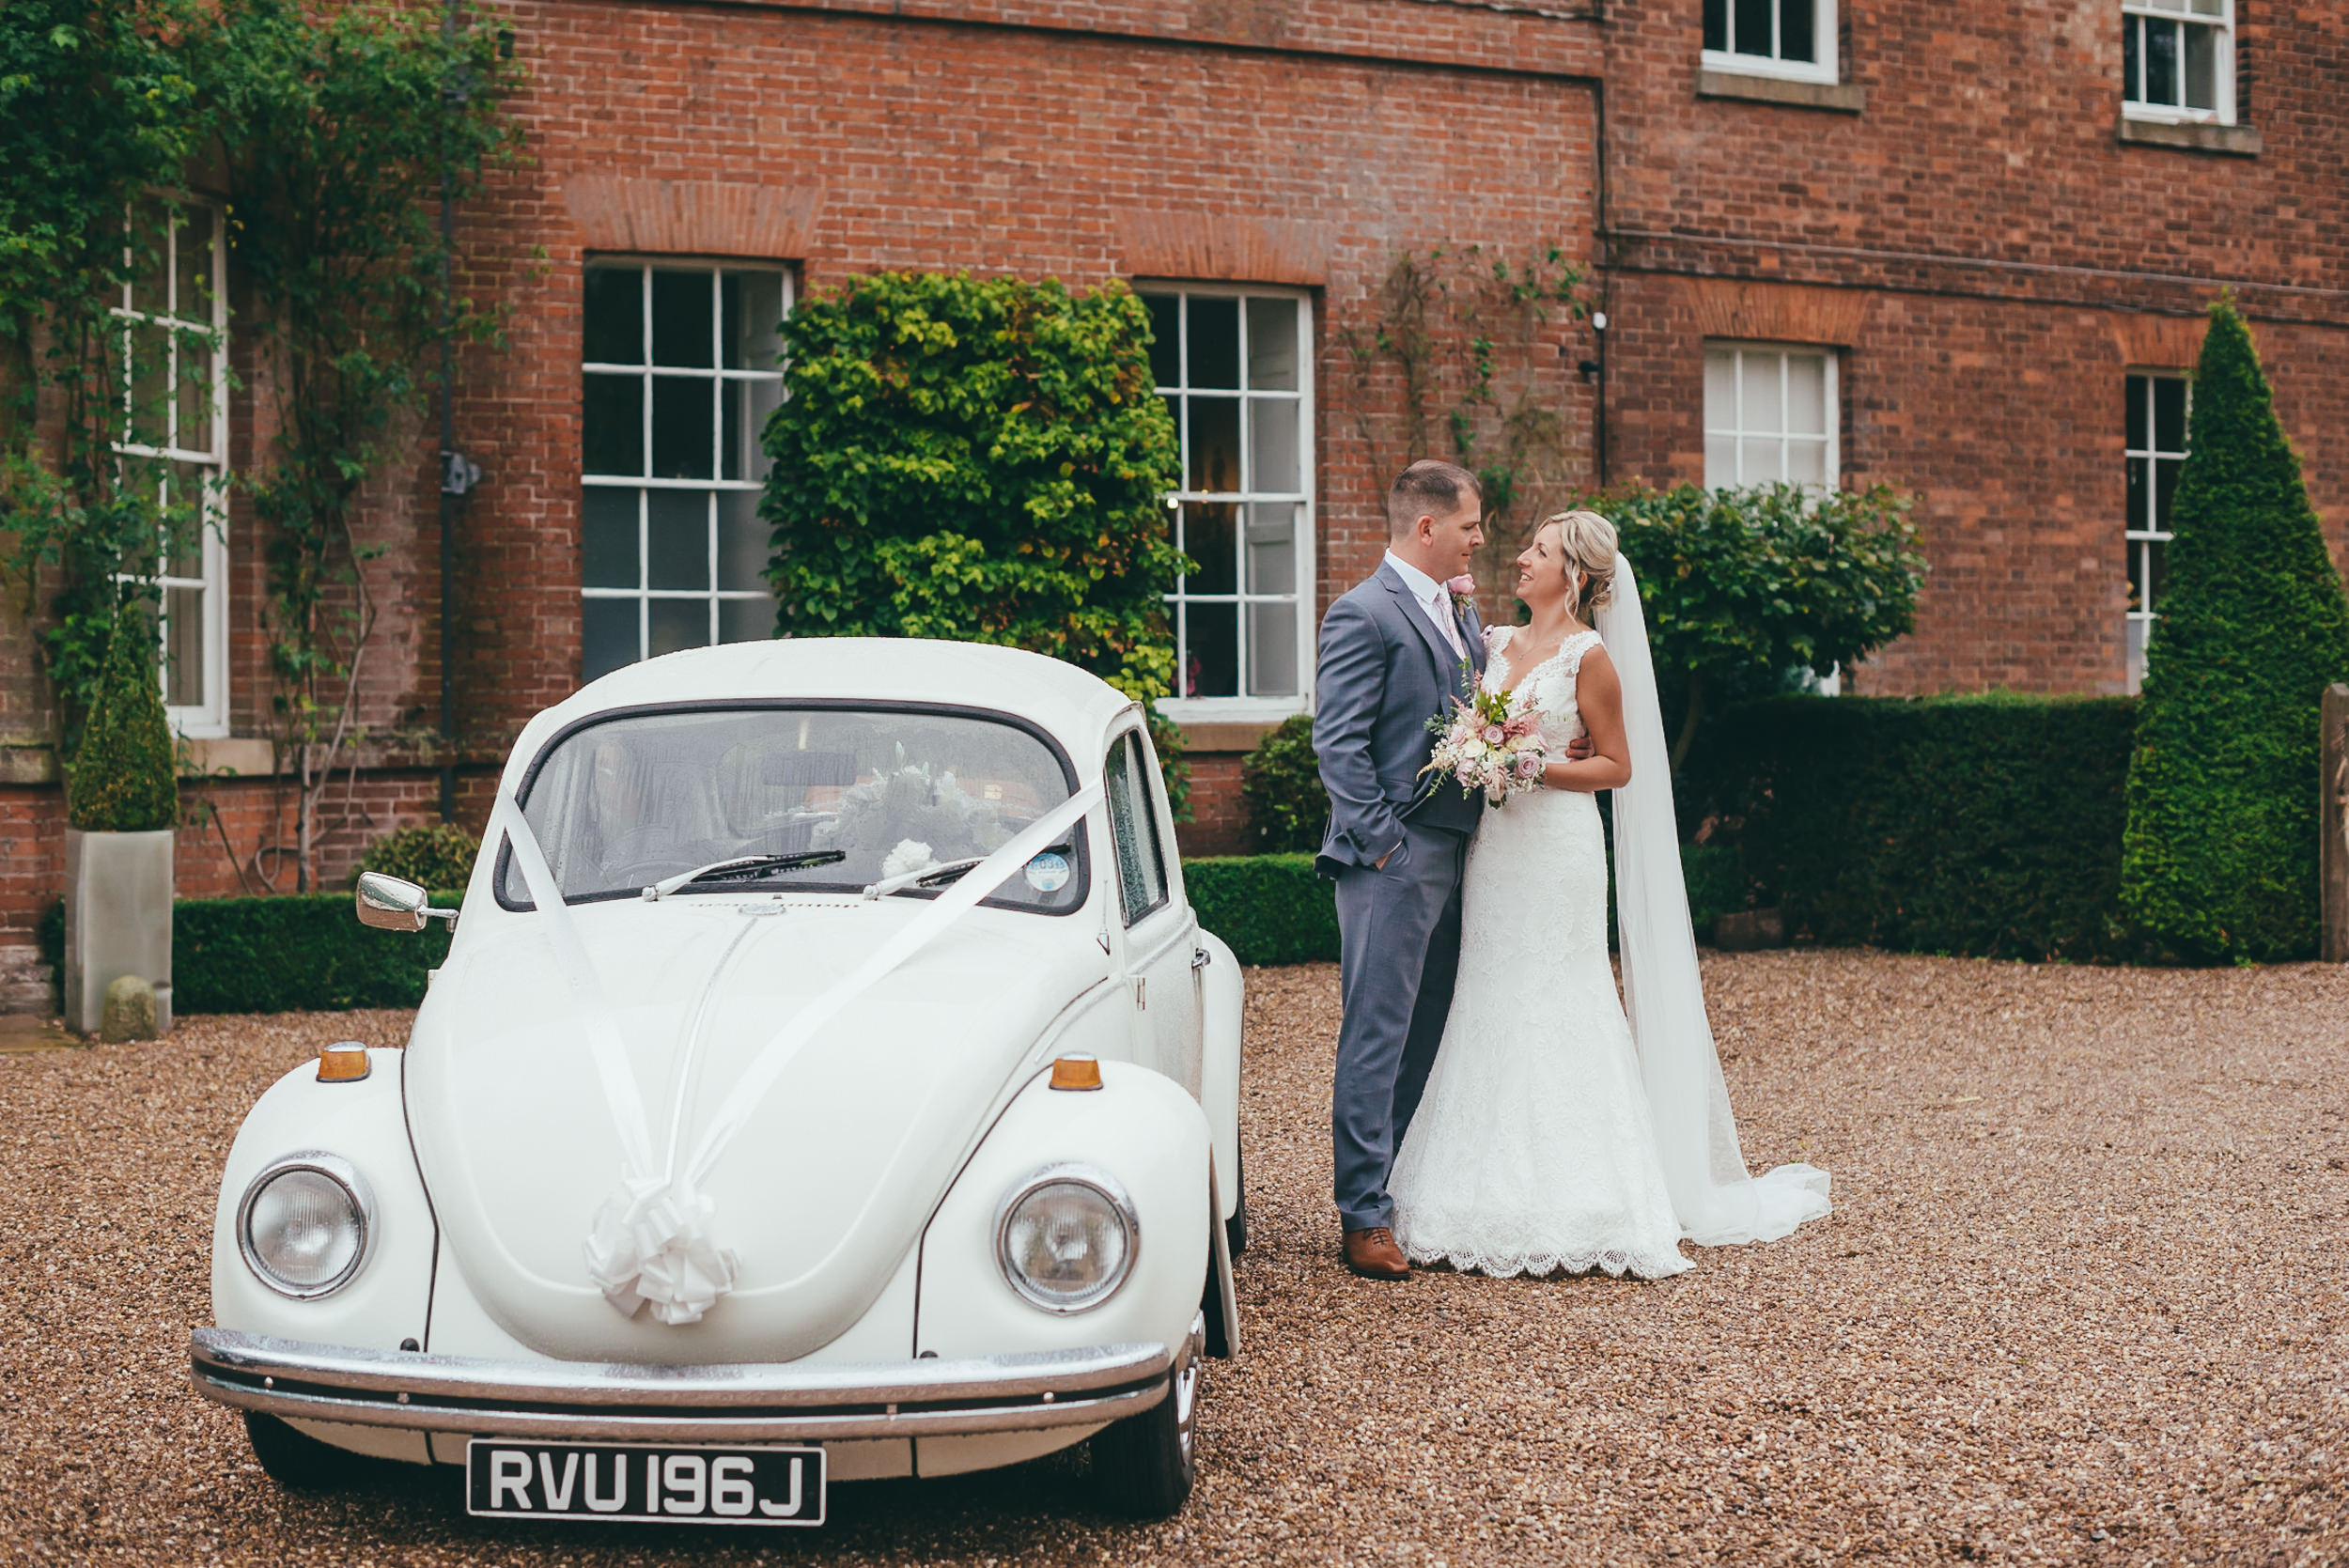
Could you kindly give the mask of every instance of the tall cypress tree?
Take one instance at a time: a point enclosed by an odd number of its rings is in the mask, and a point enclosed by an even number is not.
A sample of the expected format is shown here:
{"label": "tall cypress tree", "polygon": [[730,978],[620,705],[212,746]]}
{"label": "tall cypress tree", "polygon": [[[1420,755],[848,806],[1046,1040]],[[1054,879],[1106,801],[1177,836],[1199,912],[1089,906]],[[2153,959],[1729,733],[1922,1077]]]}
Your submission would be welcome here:
{"label": "tall cypress tree", "polygon": [[2298,459],[2279,426],[2248,327],[2229,297],[2214,304],[2194,385],[2189,452],[2173,503],[2168,581],[2151,642],[2126,789],[2123,909],[2152,955],[2192,962],[2272,961],[2312,956],[2319,937],[2318,834],[2319,702],[2326,683],[2349,677],[2349,603],[2303,484]]}
{"label": "tall cypress tree", "polygon": [[86,831],[149,831],[175,827],[179,814],[174,748],[158,679],[156,623],[135,608],[126,608],[117,616],[99,693],[74,761],[68,788],[69,824]]}

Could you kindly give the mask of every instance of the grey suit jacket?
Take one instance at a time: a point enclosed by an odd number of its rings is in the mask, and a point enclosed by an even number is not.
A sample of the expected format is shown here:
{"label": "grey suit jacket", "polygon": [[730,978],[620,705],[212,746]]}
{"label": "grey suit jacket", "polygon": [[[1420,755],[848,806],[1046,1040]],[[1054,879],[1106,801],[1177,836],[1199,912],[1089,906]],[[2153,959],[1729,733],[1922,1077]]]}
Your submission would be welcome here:
{"label": "grey suit jacket", "polygon": [[[1401,844],[1405,819],[1464,832],[1474,830],[1484,806],[1450,781],[1420,776],[1435,742],[1427,721],[1451,709],[1451,698],[1467,695],[1460,662],[1392,567],[1382,563],[1377,574],[1332,603],[1321,625],[1315,688],[1315,749],[1332,810],[1315,865],[1330,877],[1342,866],[1372,866]],[[1481,674],[1486,660],[1481,624],[1472,606],[1461,613],[1457,624],[1474,673]]]}

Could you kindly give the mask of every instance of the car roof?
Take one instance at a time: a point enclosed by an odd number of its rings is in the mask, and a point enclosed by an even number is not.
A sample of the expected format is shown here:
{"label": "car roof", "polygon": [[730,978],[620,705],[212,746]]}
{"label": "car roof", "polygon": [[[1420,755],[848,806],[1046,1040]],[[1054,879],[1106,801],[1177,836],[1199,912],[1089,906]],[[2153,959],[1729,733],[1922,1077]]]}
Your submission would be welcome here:
{"label": "car roof", "polygon": [[1065,661],[1016,648],[943,640],[843,637],[785,639],[689,649],[628,665],[596,680],[530,720],[508,760],[506,787],[511,789],[549,737],[599,712],[675,704],[810,698],[934,703],[1012,714],[1042,727],[1066,748],[1081,777],[1090,777],[1100,766],[1100,744],[1109,726],[1133,702],[1107,682]]}

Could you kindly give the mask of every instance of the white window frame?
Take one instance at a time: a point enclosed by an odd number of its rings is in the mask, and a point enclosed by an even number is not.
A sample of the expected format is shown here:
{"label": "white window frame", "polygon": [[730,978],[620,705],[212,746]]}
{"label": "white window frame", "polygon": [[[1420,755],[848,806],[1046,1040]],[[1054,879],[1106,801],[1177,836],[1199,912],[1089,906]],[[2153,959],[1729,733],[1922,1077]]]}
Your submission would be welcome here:
{"label": "white window frame", "polygon": [[[220,738],[229,734],[227,648],[227,331],[225,213],[217,203],[174,192],[155,191],[147,195],[177,215],[163,236],[161,269],[167,294],[163,311],[135,308],[134,283],[123,283],[110,315],[123,325],[123,407],[128,433],[135,405],[136,380],[132,360],[132,326],[154,325],[167,330],[165,422],[164,440],[156,445],[124,440],[112,445],[118,455],[197,466],[203,470],[199,535],[199,576],[162,573],[142,582],[156,592],[158,613],[158,679],[169,692],[165,661],[171,640],[170,590],[201,590],[203,610],[198,638],[203,702],[191,705],[166,704],[166,718],[176,733],[187,738]],[[179,298],[180,232],[199,220],[210,229],[210,313],[204,318],[182,314]],[[180,429],[181,361],[192,332],[207,334],[203,354],[210,394],[201,430]],[[159,481],[162,501],[179,505],[167,476]],[[134,206],[125,221],[136,223],[139,210]],[[126,268],[135,259],[125,245]]]}
{"label": "white window frame", "polygon": [[1840,421],[1840,355],[1835,349],[1821,346],[1786,343],[1708,340],[1702,345],[1704,355],[1726,351],[1738,357],[1735,371],[1741,389],[1744,376],[1743,357],[1748,354],[1778,356],[1780,365],[1781,411],[1789,407],[1784,365],[1786,356],[1797,355],[1824,360],[1822,435],[1815,437],[1780,430],[1746,429],[1744,426],[1742,391],[1732,426],[1717,425],[1709,398],[1703,411],[1703,431],[1707,449],[1705,483],[1708,488],[1722,488],[1710,470],[1709,446],[1715,437],[1730,439],[1738,475],[1726,483],[1739,485],[1770,482],[1764,477],[1744,475],[1743,442],[1750,439],[1774,439],[1780,442],[1782,472],[1786,448],[1795,441],[1816,442],[1823,447],[1821,489],[1831,490],[1841,487]]}
{"label": "white window frame", "polygon": [[[781,383],[785,373],[780,365],[768,369],[655,365],[652,362],[652,273],[656,271],[755,273],[780,277],[783,318],[787,319],[796,304],[797,272],[790,264],[705,256],[597,254],[584,258],[580,278],[583,296],[581,382],[583,400],[587,374],[637,375],[643,381],[640,403],[644,474],[636,476],[588,473],[583,453],[580,476],[582,490],[610,489],[638,492],[637,586],[630,588],[581,586],[582,600],[632,600],[637,606],[637,654],[632,663],[650,658],[649,605],[655,600],[702,600],[708,603],[709,646],[719,644],[721,627],[719,605],[727,601],[775,601],[772,588],[732,590],[720,588],[717,529],[710,526],[708,591],[656,589],[649,586],[648,491],[665,489],[700,493],[757,492],[765,489],[766,478],[661,479],[650,474],[653,458],[653,381],[663,377],[710,382],[714,400],[722,381]],[[583,299],[587,271],[636,269],[640,281],[641,364],[628,365],[585,361]],[[713,416],[711,474],[721,471],[724,431]],[[714,286],[711,290],[713,348],[723,328],[723,295]],[[745,447],[745,470],[759,467],[764,455]],[[582,657],[586,653],[583,614]]]}
{"label": "white window frame", "polygon": [[[2149,468],[2150,482],[2144,494],[2147,517],[2124,516],[2125,555],[2123,580],[2128,580],[2131,564],[2139,569],[2136,580],[2144,583],[2144,601],[2125,612],[2125,690],[2133,695],[2140,690],[2145,661],[2145,649],[2159,611],[2154,600],[2153,551],[2155,546],[2165,546],[2175,537],[2172,531],[2156,528],[2158,498],[2157,470]],[[2182,461],[2189,455],[2186,446],[2174,451],[2159,447],[2157,425],[2150,401],[2145,412],[2145,446],[2128,446],[2124,409],[2124,494],[2125,499],[2127,464],[2139,460],[2165,459]],[[2124,399],[2134,380],[2182,381],[2186,393],[2185,427],[2190,434],[2193,384],[2189,373],[2172,368],[2131,368],[2124,371]]]}
{"label": "white window frame", "polygon": [[[2124,33],[2123,57],[2123,112],[2125,118],[2161,123],[2194,123],[2230,125],[2236,123],[2235,20],[2237,0],[2121,0],[2121,15]],[[2208,27],[2217,36],[2214,65],[2217,106],[2207,108],[2155,103],[2129,96],[2140,88],[2149,51],[2141,45],[2134,52],[2139,81],[2129,80],[2128,32],[2141,33],[2147,22],[2181,23],[2181,50],[2178,67],[2180,99],[2185,97],[2184,27]],[[2200,8],[2212,4],[2219,8],[2215,13]]]}
{"label": "white window frame", "polygon": [[[1254,489],[1252,442],[1241,439],[1242,488],[1233,491],[1176,490],[1166,497],[1170,528],[1183,504],[1227,503],[1235,505],[1237,545],[1243,550],[1251,504],[1295,505],[1293,589],[1288,595],[1248,593],[1244,560],[1237,565],[1232,594],[1193,594],[1186,583],[1165,597],[1170,621],[1176,632],[1175,695],[1159,700],[1157,709],[1178,722],[1274,722],[1313,709],[1316,581],[1315,575],[1316,527],[1315,446],[1314,300],[1307,289],[1152,278],[1132,283],[1136,293],[1177,296],[1182,303],[1181,385],[1157,387],[1159,396],[1180,398],[1179,435],[1183,481],[1190,476],[1189,411],[1192,399],[1206,396],[1245,398],[1252,402],[1292,401],[1299,408],[1299,487],[1294,492]],[[1200,391],[1189,388],[1189,301],[1199,297],[1277,298],[1297,303],[1297,386],[1295,390]],[[1189,697],[1179,695],[1190,652],[1177,605],[1189,602],[1235,604],[1242,695]],[[1298,691],[1293,695],[1253,696],[1244,693],[1252,661],[1249,604],[1292,602]],[[1239,310],[1239,361],[1246,381],[1248,313],[1243,303]]]}
{"label": "white window frame", "polygon": [[[1701,49],[1701,63],[1704,70],[1832,85],[1840,81],[1838,53],[1838,0],[1814,0],[1813,50],[1818,59],[1810,62],[1706,48]],[[1772,0],[1774,37],[1782,23],[1781,0]],[[1735,39],[1735,0],[1730,0],[1730,38]]]}

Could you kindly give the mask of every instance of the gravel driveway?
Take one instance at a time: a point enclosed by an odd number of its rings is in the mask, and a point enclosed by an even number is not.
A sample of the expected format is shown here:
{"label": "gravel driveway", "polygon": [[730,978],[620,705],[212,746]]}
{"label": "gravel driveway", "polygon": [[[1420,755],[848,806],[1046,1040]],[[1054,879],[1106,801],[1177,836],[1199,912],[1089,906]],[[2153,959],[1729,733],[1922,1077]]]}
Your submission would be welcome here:
{"label": "gravel driveway", "polygon": [[1334,1265],[1326,1113],[1337,986],[1331,968],[1252,971],[1246,1116],[1253,1246],[1240,1267],[1244,1358],[1208,1374],[1201,1485],[1179,1521],[1132,1528],[1087,1514],[1076,1460],[944,1482],[841,1486],[827,1530],[783,1539],[589,1527],[517,1529],[468,1520],[451,1473],[394,1469],[328,1498],[281,1496],[253,1465],[235,1417],[187,1390],[185,1333],[208,1319],[209,1224],[220,1161],[243,1110],[273,1077],[333,1038],[399,1041],[405,1014],[189,1019],[165,1045],[0,1054],[0,1560],[168,1563],[1159,1562],[1488,1563],[1994,1559],[2326,1563],[2349,1560],[2349,1389],[2344,1389],[2344,1210],[2349,1208],[2349,969],[2308,966],[2195,973],[2013,966],[1840,952],[1709,956],[1706,979],[1750,1162],[1808,1158],[1835,1173],[1836,1215],[1772,1247],[1694,1253],[1699,1267],[1668,1283],[1499,1281],[1432,1273],[1392,1287],[1351,1279]]}

